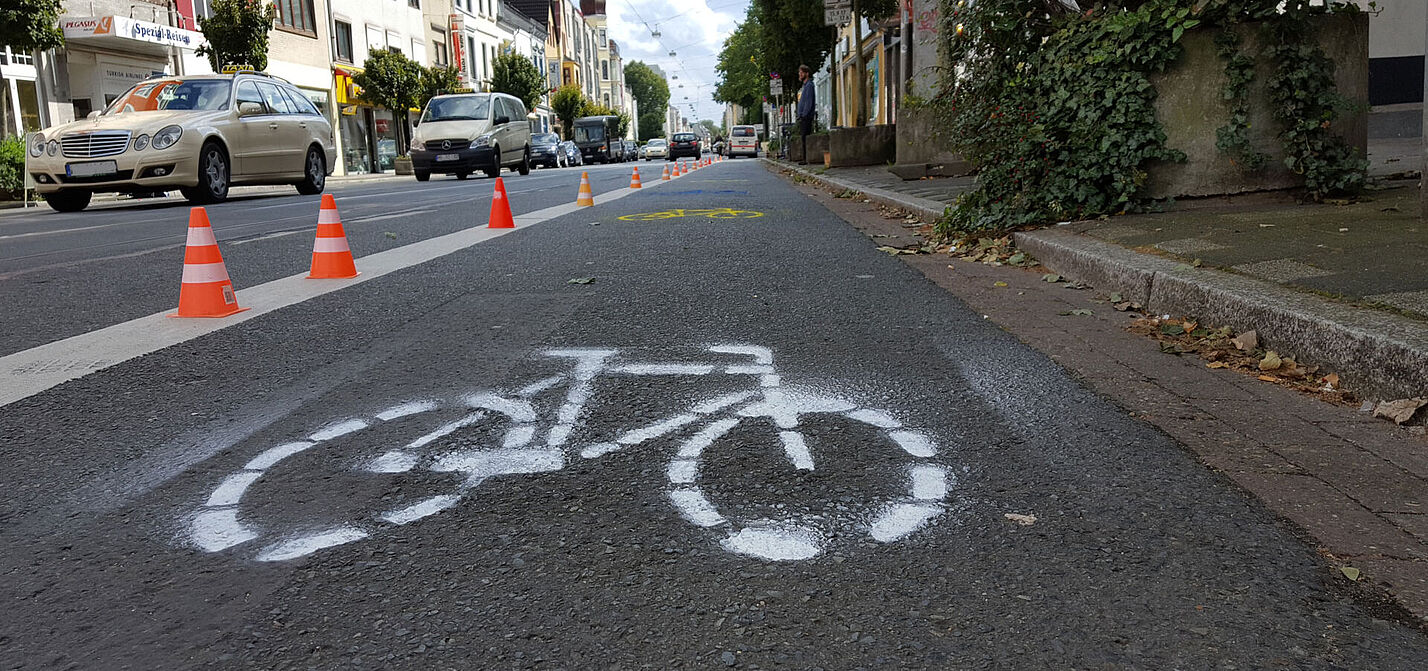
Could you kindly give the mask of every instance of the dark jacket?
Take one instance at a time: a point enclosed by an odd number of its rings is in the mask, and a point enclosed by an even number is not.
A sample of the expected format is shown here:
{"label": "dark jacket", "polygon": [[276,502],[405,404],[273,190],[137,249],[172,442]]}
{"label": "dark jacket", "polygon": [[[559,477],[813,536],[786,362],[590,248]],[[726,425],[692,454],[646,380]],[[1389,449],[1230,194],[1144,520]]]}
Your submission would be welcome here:
{"label": "dark jacket", "polygon": [[814,86],[811,76],[803,85],[797,104],[796,110],[796,114],[799,119],[810,117],[814,114],[814,108],[816,95]]}

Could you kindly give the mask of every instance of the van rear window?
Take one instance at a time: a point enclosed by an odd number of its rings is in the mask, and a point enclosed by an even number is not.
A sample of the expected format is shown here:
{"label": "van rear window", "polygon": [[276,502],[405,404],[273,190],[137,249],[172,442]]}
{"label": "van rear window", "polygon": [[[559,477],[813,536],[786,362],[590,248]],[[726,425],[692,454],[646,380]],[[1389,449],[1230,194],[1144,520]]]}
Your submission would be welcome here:
{"label": "van rear window", "polygon": [[751,137],[755,135],[754,128],[735,128],[733,131],[733,137]]}

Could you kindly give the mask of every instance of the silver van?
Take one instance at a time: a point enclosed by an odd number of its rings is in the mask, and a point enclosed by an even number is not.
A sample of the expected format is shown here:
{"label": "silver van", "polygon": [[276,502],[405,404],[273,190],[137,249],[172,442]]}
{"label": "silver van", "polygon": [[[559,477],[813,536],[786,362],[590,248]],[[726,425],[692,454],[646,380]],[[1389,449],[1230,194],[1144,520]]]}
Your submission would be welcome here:
{"label": "silver van", "polygon": [[411,154],[414,174],[418,181],[427,181],[432,173],[455,175],[459,179],[464,179],[473,172],[482,171],[489,177],[498,177],[502,168],[513,168],[523,175],[529,174],[531,167],[531,133],[526,108],[519,99],[503,93],[460,93],[433,97],[427,104],[414,130]]}

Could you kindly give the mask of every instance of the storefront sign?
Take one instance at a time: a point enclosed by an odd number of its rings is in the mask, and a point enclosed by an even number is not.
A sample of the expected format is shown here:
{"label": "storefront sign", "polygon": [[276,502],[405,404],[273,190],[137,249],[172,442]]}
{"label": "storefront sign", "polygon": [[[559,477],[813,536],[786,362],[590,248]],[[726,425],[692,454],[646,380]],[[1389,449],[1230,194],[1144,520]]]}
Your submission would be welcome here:
{"label": "storefront sign", "polygon": [[205,43],[202,33],[120,16],[105,16],[103,17],[65,17],[60,20],[60,28],[65,38],[81,40],[105,38],[136,41],[165,46],[194,49]]}
{"label": "storefront sign", "polygon": [[829,26],[846,24],[851,22],[851,0],[824,0],[825,14],[825,25]]}

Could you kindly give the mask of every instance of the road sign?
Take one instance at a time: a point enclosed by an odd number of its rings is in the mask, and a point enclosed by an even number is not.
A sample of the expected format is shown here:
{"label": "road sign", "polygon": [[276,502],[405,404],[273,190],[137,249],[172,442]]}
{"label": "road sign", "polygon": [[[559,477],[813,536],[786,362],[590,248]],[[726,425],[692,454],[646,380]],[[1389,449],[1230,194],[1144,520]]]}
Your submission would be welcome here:
{"label": "road sign", "polygon": [[852,18],[851,5],[851,0],[824,0],[825,14],[825,25],[838,25],[850,23]]}
{"label": "road sign", "polygon": [[782,78],[775,78],[770,80],[770,94],[776,96],[781,95],[783,92]]}

